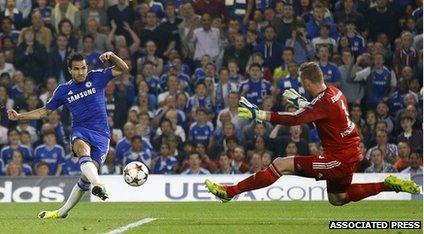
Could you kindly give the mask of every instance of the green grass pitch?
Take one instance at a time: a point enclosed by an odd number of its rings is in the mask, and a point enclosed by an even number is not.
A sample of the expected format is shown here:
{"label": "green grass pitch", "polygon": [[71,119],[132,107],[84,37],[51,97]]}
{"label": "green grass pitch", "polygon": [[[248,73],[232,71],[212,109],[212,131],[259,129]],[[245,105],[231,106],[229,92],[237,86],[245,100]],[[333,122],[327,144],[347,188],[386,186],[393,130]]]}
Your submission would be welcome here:
{"label": "green grass pitch", "polygon": [[[349,204],[342,207],[335,207],[326,202],[233,202],[222,204],[218,202],[174,203],[90,203],[86,202],[78,204],[66,219],[54,220],[41,220],[36,218],[37,213],[44,209],[55,209],[61,204],[55,203],[28,203],[24,204],[10,203],[0,204],[0,233],[104,233],[148,217],[157,219],[154,221],[131,229],[125,233],[194,233],[198,234],[213,233],[315,233],[346,232],[346,230],[328,230],[329,220],[423,220],[422,206],[422,201],[365,201]],[[422,233],[422,230],[394,230],[390,233]],[[388,230],[365,231],[365,232],[382,233]]]}

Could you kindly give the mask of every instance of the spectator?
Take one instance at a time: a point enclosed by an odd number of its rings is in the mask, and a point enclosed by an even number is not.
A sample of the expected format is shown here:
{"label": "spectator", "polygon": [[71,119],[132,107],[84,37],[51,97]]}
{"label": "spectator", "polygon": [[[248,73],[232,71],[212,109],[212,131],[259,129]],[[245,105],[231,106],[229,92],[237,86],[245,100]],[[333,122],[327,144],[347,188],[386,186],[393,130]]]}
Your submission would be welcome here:
{"label": "spectator", "polygon": [[[62,175],[69,176],[78,176],[81,174],[80,165],[78,159],[79,158],[72,155],[68,155],[66,156],[62,166]],[[109,157],[107,157],[106,159],[106,163],[108,161]]]}
{"label": "spectator", "polygon": [[175,42],[172,36],[172,29],[165,24],[161,24],[155,12],[149,11],[146,17],[146,26],[140,32],[139,37],[141,41],[141,45],[147,47],[147,41],[153,41],[157,47],[156,54],[154,55],[161,57],[166,57],[171,49],[175,48]]}
{"label": "spectator", "polygon": [[116,23],[117,27],[116,34],[119,35],[123,35],[127,38],[131,38],[127,31],[124,28],[124,22],[125,22],[129,25],[133,25],[133,24],[136,19],[137,12],[129,5],[128,4],[127,0],[118,0],[116,5],[114,5],[110,6],[107,10],[107,20],[110,25],[111,25],[112,20]]}
{"label": "spectator", "polygon": [[358,26],[359,31],[363,32],[365,28],[365,21],[363,15],[355,9],[354,5],[358,2],[357,1],[351,0],[342,0],[344,1],[339,1],[343,3],[343,7],[342,9],[335,12],[334,17],[334,21],[337,22],[346,22],[350,21],[356,25]]}
{"label": "spectator", "polygon": [[294,59],[294,52],[293,48],[289,47],[285,47],[282,52],[282,61],[283,63],[278,67],[274,69],[273,76],[274,80],[278,80],[285,77],[285,76],[289,75],[288,67],[289,63],[293,63],[294,62],[293,57]]}
{"label": "spectator", "polygon": [[347,31],[346,36],[348,40],[351,51],[356,58],[358,56],[365,52],[365,40],[361,35],[357,33],[355,23],[352,21],[347,21],[346,24],[346,29]]}
{"label": "spectator", "polygon": [[46,25],[50,25],[51,27],[51,22],[52,8],[47,0],[36,0],[38,7],[33,10],[33,12],[38,11],[39,11],[43,21]]}
{"label": "spectator", "polygon": [[43,83],[46,73],[47,64],[44,59],[48,57],[44,46],[36,41],[35,40],[34,30],[27,30],[23,35],[24,40],[17,46],[14,52],[14,65],[17,69],[22,70],[25,75],[30,75],[34,78],[37,83]]}
{"label": "spectator", "polygon": [[47,27],[45,25],[41,15],[41,12],[37,10],[32,11],[31,21],[31,25],[27,27],[22,28],[21,33],[20,33],[18,42],[21,43],[25,40],[24,36],[28,30],[30,30],[34,31],[36,40],[45,47],[47,52],[49,53],[52,42],[52,34],[51,30]]}
{"label": "spectator", "polygon": [[[393,41],[399,29],[395,14],[392,10],[388,5],[388,0],[380,0],[376,1],[376,5],[368,10],[365,15],[366,20],[367,18],[368,25],[369,37],[372,41],[376,40],[378,34],[383,32],[388,36],[391,41]],[[387,26],[390,25],[390,27]]]}
{"label": "spectator", "polygon": [[17,44],[18,43],[18,39],[20,36],[20,31],[16,30],[13,29],[13,20],[9,17],[5,17],[1,19],[1,30],[2,32],[0,34],[1,45],[3,45],[5,44],[5,40],[6,38],[10,38],[12,40],[13,44]]}
{"label": "spectator", "polygon": [[330,50],[329,48],[325,46],[321,46],[318,51],[319,63],[321,70],[324,76],[325,83],[329,85],[334,85],[332,86],[340,87],[341,74],[336,65],[330,62],[329,63],[330,55]]}
{"label": "spectator", "polygon": [[411,153],[409,157],[409,162],[410,166],[400,172],[403,173],[409,173],[414,175],[415,174],[421,174],[423,173],[422,160],[422,153],[421,155],[417,153]]}
{"label": "spectator", "polygon": [[320,27],[325,24],[329,24],[330,37],[334,39],[335,41],[338,37],[338,33],[336,27],[332,24],[328,18],[325,18],[325,10],[324,6],[320,4],[316,4],[313,10],[312,16],[313,16],[310,20],[306,22],[306,29],[308,33],[309,39],[311,39],[315,38],[319,36]]}
{"label": "spectator", "polygon": [[231,165],[232,160],[229,158],[227,154],[223,153],[221,153],[219,157],[219,169],[214,173],[217,174],[240,174],[240,172]]}
{"label": "spectator", "polygon": [[401,72],[403,68],[407,66],[412,68],[413,69],[414,69],[417,63],[417,53],[414,47],[412,46],[413,42],[413,35],[409,32],[403,32],[401,35],[401,48],[397,49],[395,52],[393,59],[393,65],[395,73],[399,76],[401,75]]}
{"label": "spectator", "polygon": [[[278,2],[277,1],[276,6],[281,6],[282,4],[282,15],[272,22],[272,24],[276,30],[277,37],[277,41],[282,45],[285,45],[287,40],[291,37],[291,34],[294,29],[295,31],[295,26],[299,23],[295,16],[294,7],[291,1],[286,1],[284,2]],[[279,8],[276,8],[276,12],[277,10]]]}
{"label": "spectator", "polygon": [[19,177],[24,176],[24,174],[20,165],[15,163],[11,163],[6,166],[6,175],[10,177]]}
{"label": "spectator", "polygon": [[182,43],[182,53],[184,57],[193,58],[195,50],[195,43],[192,42],[191,39],[193,36],[194,30],[201,27],[201,17],[195,13],[193,6],[191,2],[187,2],[180,6],[180,14],[184,20],[178,27],[180,39]]}
{"label": "spectator", "polygon": [[313,38],[312,43],[315,50],[318,55],[319,53],[319,49],[321,46],[325,46],[330,50],[328,51],[332,54],[337,52],[337,43],[335,40],[335,39],[329,37],[329,30],[330,30],[328,25],[324,24],[325,25],[321,25],[318,37]]}
{"label": "spectator", "polygon": [[69,47],[68,46],[68,38],[63,34],[59,34],[56,39],[56,47],[49,53],[48,58],[49,58],[48,65],[48,76],[58,77],[57,78],[59,83],[63,83],[71,79],[68,69],[67,63],[71,52]]}
{"label": "spectator", "polygon": [[383,151],[377,148],[373,149],[372,148],[370,155],[371,155],[371,159],[372,165],[365,170],[365,173],[394,173],[399,172],[392,165],[384,160],[385,157]]}
{"label": "spectator", "polygon": [[[90,17],[85,23],[86,23],[86,31],[84,35],[89,35],[93,37],[94,41],[94,45],[93,47],[95,51],[105,51],[107,38],[107,35],[104,34],[99,32],[99,24],[94,18]],[[83,43],[81,42],[79,42],[80,50],[82,49]]]}
{"label": "spectator", "polygon": [[261,170],[262,170],[262,158],[261,154],[254,152],[251,157],[250,162],[250,166],[249,173],[256,173]]}
{"label": "spectator", "polygon": [[[396,77],[394,72],[384,66],[384,59],[383,54],[379,53],[373,54],[374,60],[374,64],[372,67],[368,67],[355,73],[354,81],[366,81],[366,91],[367,101],[366,101],[370,108],[376,107],[379,101],[388,97],[396,86]],[[357,61],[357,64],[361,63],[362,59],[360,56]]]}
{"label": "spectator", "polygon": [[49,175],[54,175],[58,176],[62,174],[62,168],[63,162],[65,158],[65,153],[63,147],[57,144],[56,143],[56,139],[55,132],[46,132],[43,136],[43,140],[44,144],[37,147],[34,151],[34,162],[36,165],[42,162],[46,163],[49,167]]}
{"label": "spectator", "polygon": [[228,106],[229,100],[229,95],[231,92],[235,92],[239,90],[238,89],[237,84],[229,81],[229,73],[228,68],[224,67],[220,69],[219,74],[219,82],[214,85],[214,93],[213,97],[214,99],[213,103],[215,103],[215,112],[219,112],[223,109]]}
{"label": "spectator", "polygon": [[196,144],[200,143],[206,145],[208,145],[210,139],[212,135],[214,128],[211,122],[207,120],[207,113],[205,109],[201,108],[197,108],[195,112],[196,116],[196,121],[191,124],[190,129],[188,135],[188,139],[196,145]]}
{"label": "spectator", "polygon": [[262,78],[261,69],[261,65],[255,63],[249,66],[249,77],[251,78],[240,83],[239,93],[243,96],[246,97],[249,101],[259,106],[262,105],[263,97],[270,94],[271,92],[270,88],[270,83],[266,80]]}
{"label": "spectator", "polygon": [[162,143],[160,146],[159,155],[156,159],[156,160],[153,164],[153,170],[152,170],[154,174],[174,174],[177,168],[177,159],[173,156],[169,146],[167,143]]}
{"label": "spectator", "polygon": [[403,132],[397,137],[397,141],[400,142],[405,141],[409,143],[413,151],[422,151],[423,149],[422,138],[423,140],[422,131],[418,130],[412,128],[414,119],[407,115],[403,115],[401,118],[401,125]]}
{"label": "spectator", "polygon": [[408,142],[406,141],[399,141],[397,145],[398,151],[397,160],[394,164],[393,166],[399,171],[402,171],[409,166],[409,157],[411,153],[411,148]]}
{"label": "spectator", "polygon": [[[342,60],[343,64],[337,68],[340,72],[341,77],[340,75],[341,80],[340,81],[341,89],[344,94],[346,97],[349,104],[351,105],[354,103],[359,104],[364,96],[364,88],[362,84],[352,82],[350,78],[352,75],[352,70],[354,63],[354,56],[353,58],[352,53],[350,50],[346,50],[342,52]],[[359,108],[360,110],[360,105]]]}
{"label": "spectator", "polygon": [[229,61],[231,60],[235,61],[238,67],[246,67],[247,63],[252,51],[246,46],[246,42],[245,37],[241,34],[237,34],[234,36],[234,40],[232,44],[224,50],[223,61],[223,66],[228,66]]}
{"label": "spectator", "polygon": [[50,174],[49,170],[49,166],[46,162],[42,162],[36,165],[36,176],[40,176],[42,177],[49,176]]}
{"label": "spectator", "polygon": [[99,52],[94,50],[95,43],[94,38],[92,35],[88,34],[83,37],[82,42],[83,47],[82,50],[82,54],[85,56],[89,70],[94,70],[101,69],[102,67],[102,63],[99,58],[100,57],[100,53]]}
{"label": "spectator", "polygon": [[86,22],[88,22],[89,18],[92,18],[102,26],[106,26],[107,24],[107,17],[106,12],[102,9],[98,7],[98,1],[96,0],[88,0],[87,3],[88,3],[88,7],[77,12],[75,16],[75,27],[81,29],[84,35],[86,32]]}
{"label": "spectator", "polygon": [[181,174],[190,175],[201,175],[210,174],[210,173],[207,169],[203,168],[200,166],[201,160],[199,154],[195,153],[193,154],[191,154],[188,159],[189,167],[189,168],[181,173]]}
{"label": "spectator", "polygon": [[[168,143],[168,139],[171,135],[175,136],[173,132],[172,123],[169,119],[164,118],[164,119],[161,120],[160,125],[160,132],[162,132],[162,134],[160,135],[156,135],[153,139],[152,141],[154,149],[158,149],[162,143]],[[177,136],[176,137],[178,138],[178,142],[182,144],[182,143],[181,139]]]}
{"label": "spectator", "polygon": [[186,110],[188,111],[187,113],[189,116],[189,118],[193,118],[195,113],[196,112],[198,108],[202,108],[208,113],[212,113],[213,111],[213,100],[211,96],[207,95],[207,89],[205,83],[199,82],[196,86],[195,91],[195,95],[191,96],[188,101],[187,104]]}
{"label": "spectator", "polygon": [[[57,142],[60,145],[66,150],[64,151],[69,151],[69,142],[67,138],[67,136],[65,132],[65,127],[62,122],[59,114],[57,110],[51,112],[48,117],[48,123],[52,126],[48,128],[50,128],[54,131],[56,136]],[[50,131],[48,129],[44,130],[42,127],[42,132]]]}
{"label": "spectator", "polygon": [[17,130],[13,129],[12,129],[8,131],[8,136],[9,144],[1,149],[0,154],[0,155],[2,159],[5,164],[8,164],[12,157],[13,151],[16,150],[20,151],[21,153],[24,157],[24,161],[27,162],[32,162],[33,159],[32,154],[29,148],[19,143],[19,134]]}
{"label": "spectator", "polygon": [[52,17],[51,15],[52,24],[56,30],[56,31],[60,31],[59,28],[59,24],[62,20],[67,19],[72,23],[70,24],[75,24],[77,15],[78,9],[70,0],[59,0],[55,6],[53,10]]}
{"label": "spectator", "polygon": [[291,33],[291,37],[285,41],[285,46],[293,48],[294,52],[294,61],[298,64],[302,64],[302,63],[313,59],[315,54],[315,51],[311,41],[308,38],[308,33],[304,25],[298,24],[294,27],[294,28]]}
{"label": "spectator", "polygon": [[142,138],[139,136],[133,136],[131,139],[131,147],[128,151],[124,152],[122,165],[126,165],[131,162],[136,161],[140,161],[144,163],[148,168],[151,168],[152,164],[152,154],[151,152],[148,148],[144,148]]}
{"label": "spectator", "polygon": [[8,73],[10,77],[12,77],[15,70],[13,64],[6,62],[5,57],[5,55],[3,51],[0,51],[0,74],[7,73]]}
{"label": "spectator", "polygon": [[10,17],[13,20],[15,29],[20,30],[24,22],[23,18],[23,14],[16,8],[16,0],[7,0],[6,3],[5,10],[0,13],[0,18],[6,17]]}
{"label": "spectator", "polygon": [[387,131],[377,131],[376,136],[377,145],[375,146],[370,148],[367,152],[366,156],[369,160],[374,149],[379,149],[384,157],[383,159],[387,162],[391,164],[395,162],[397,158],[396,157],[398,154],[397,146],[388,142],[388,135]]}
{"label": "spectator", "polygon": [[20,171],[22,174],[22,176],[30,176],[33,174],[31,166],[29,164],[25,163],[22,155],[20,151],[16,150],[14,150],[12,154],[12,157],[10,162],[7,166],[6,164],[6,170],[10,169],[7,167],[14,165],[12,166],[16,166],[20,167]]}
{"label": "spectator", "polygon": [[264,41],[255,46],[254,51],[256,52],[260,52],[262,55],[264,59],[264,65],[268,67],[272,70],[273,70],[281,64],[282,46],[278,43],[276,42],[276,38],[275,29],[273,26],[269,25],[265,27],[264,32]]}
{"label": "spectator", "polygon": [[193,59],[198,62],[204,55],[208,55],[215,61],[220,52],[221,39],[219,30],[217,28],[211,27],[211,16],[206,13],[202,15],[201,21],[202,27],[193,30],[193,34],[191,40],[194,44],[195,50]]}
{"label": "spectator", "polygon": [[144,1],[146,2],[149,8],[149,10],[155,12],[158,17],[161,18],[164,16],[164,8],[161,2],[159,2],[152,0],[148,0]]}
{"label": "spectator", "polygon": [[288,62],[288,74],[284,77],[280,79],[276,82],[276,86],[277,86],[279,92],[282,93],[285,89],[289,89],[292,88],[298,92],[300,94],[304,96],[305,92],[300,81],[298,74],[298,67],[294,62],[290,62],[289,64]]}
{"label": "spectator", "polygon": [[40,95],[39,98],[42,102],[42,103],[44,106],[47,102],[52,96],[55,89],[57,88],[58,84],[57,79],[54,77],[48,77],[46,83],[46,87],[45,92]]}
{"label": "spectator", "polygon": [[387,130],[389,134],[393,131],[394,127],[394,123],[392,119],[389,115],[389,108],[388,103],[384,101],[380,101],[377,107],[378,120],[386,122],[387,126]]}

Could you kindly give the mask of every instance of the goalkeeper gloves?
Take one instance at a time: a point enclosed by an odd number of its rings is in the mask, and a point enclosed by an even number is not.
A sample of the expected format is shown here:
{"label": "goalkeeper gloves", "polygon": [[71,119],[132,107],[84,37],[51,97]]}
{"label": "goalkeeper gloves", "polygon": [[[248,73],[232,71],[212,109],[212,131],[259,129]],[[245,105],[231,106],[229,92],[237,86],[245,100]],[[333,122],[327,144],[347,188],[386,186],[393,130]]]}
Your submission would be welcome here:
{"label": "goalkeeper gloves", "polygon": [[310,102],[309,102],[294,89],[292,88],[288,89],[286,89],[283,94],[283,96],[287,99],[288,103],[289,103],[295,106],[300,109],[310,104]]}
{"label": "goalkeeper gloves", "polygon": [[266,112],[259,109],[256,105],[249,102],[245,97],[241,97],[241,98],[239,102],[238,115],[240,118],[247,119],[255,119],[259,122],[266,119]]}

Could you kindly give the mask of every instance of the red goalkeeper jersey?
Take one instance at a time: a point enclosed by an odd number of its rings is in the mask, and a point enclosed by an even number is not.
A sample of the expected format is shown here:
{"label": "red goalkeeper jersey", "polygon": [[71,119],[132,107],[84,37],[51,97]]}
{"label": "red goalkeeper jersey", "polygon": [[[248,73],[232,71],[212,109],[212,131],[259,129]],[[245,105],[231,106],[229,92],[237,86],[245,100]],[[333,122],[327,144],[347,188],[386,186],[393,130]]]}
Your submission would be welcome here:
{"label": "red goalkeeper jersey", "polygon": [[349,117],[348,107],[346,98],[340,90],[332,86],[328,86],[327,89],[320,93],[317,97],[313,99],[309,105],[293,113],[287,112],[272,112],[271,114],[270,121],[274,123],[292,126],[312,122],[314,122],[317,128],[318,134],[321,140],[324,152],[324,154],[328,154],[333,155],[341,160],[350,161],[356,160],[361,157],[361,153],[357,153],[360,140],[359,134],[354,124]]}

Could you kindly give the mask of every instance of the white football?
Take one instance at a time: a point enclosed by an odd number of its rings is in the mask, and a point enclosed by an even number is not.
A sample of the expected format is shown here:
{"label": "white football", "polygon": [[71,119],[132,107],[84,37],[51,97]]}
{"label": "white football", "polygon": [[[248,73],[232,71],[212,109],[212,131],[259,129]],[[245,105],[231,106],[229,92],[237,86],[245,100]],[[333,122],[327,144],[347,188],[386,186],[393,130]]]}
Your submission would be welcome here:
{"label": "white football", "polygon": [[123,174],[125,182],[131,186],[137,187],[143,185],[147,180],[149,173],[147,166],[141,162],[137,161],[133,161],[135,162],[128,163],[125,167],[123,171]]}

